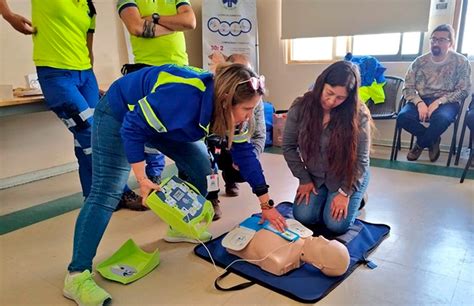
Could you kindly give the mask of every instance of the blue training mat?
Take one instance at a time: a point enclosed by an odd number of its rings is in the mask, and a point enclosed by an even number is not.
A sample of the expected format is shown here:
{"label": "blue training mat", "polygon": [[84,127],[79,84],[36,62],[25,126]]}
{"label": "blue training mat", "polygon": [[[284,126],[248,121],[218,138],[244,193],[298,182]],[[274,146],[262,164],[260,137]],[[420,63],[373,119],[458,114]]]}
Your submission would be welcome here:
{"label": "blue training mat", "polygon": [[[389,225],[379,224],[373,224],[357,219],[354,224],[345,234],[338,236],[332,236],[327,233],[323,233],[325,237],[331,239],[337,239],[346,245],[350,253],[351,261],[347,272],[343,275],[339,277],[330,277],[326,276],[318,269],[309,264],[303,264],[300,268],[293,270],[286,274],[281,276],[277,276],[263,270],[259,267],[251,263],[239,261],[235,263],[222,275],[216,280],[215,285],[217,289],[226,291],[243,289],[256,283],[300,302],[307,303],[314,303],[320,300],[335,288],[357,268],[361,264],[367,264],[371,269],[377,266],[366,259],[368,254],[376,248],[389,233],[390,229]],[[224,268],[227,266],[239,257],[229,254],[221,244],[224,235],[205,243],[217,265]],[[221,288],[218,281],[228,275],[230,271],[250,281],[230,288]],[[276,207],[284,217],[292,218],[292,207],[290,202],[284,202]],[[210,262],[211,260],[208,253],[202,244],[193,248],[196,255]]]}

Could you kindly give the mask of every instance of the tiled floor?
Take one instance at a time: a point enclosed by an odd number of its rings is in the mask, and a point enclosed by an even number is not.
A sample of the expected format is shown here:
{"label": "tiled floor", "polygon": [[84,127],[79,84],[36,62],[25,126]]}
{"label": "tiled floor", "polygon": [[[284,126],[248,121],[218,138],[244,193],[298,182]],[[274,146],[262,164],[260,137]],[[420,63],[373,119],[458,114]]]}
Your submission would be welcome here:
{"label": "tiled floor", "polygon": [[[456,178],[371,167],[372,176],[369,188],[370,201],[360,217],[371,222],[391,225],[391,234],[370,257],[378,266],[374,271],[362,266],[318,304],[324,305],[432,305],[474,305],[474,180],[467,180],[462,184]],[[257,285],[238,292],[220,292],[213,288],[214,279],[219,275],[212,265],[193,255],[191,244],[170,244],[163,241],[166,225],[151,212],[134,212],[122,210],[114,214],[98,251],[95,263],[108,257],[130,237],[146,251],[160,250],[161,264],[144,278],[126,286],[106,280],[96,274],[96,281],[113,295],[113,305],[162,305],[173,304],[230,305],[292,305],[298,303],[279,294]],[[0,305],[74,305],[74,303],[62,297],[61,293],[66,267],[71,256],[73,228],[79,210],[76,210],[12,232],[0,237]],[[2,214],[13,211],[15,207],[27,207],[33,203],[38,204],[63,195],[67,192],[79,192],[77,178],[74,173],[0,192]],[[224,218],[212,224],[210,230],[215,236],[223,233],[258,209],[257,201],[246,185],[241,184],[241,195],[237,198],[220,197]],[[276,202],[293,199],[297,183],[287,168],[282,156],[275,154],[264,154],[262,160],[272,196]],[[227,283],[239,282],[240,278],[233,275]]]}

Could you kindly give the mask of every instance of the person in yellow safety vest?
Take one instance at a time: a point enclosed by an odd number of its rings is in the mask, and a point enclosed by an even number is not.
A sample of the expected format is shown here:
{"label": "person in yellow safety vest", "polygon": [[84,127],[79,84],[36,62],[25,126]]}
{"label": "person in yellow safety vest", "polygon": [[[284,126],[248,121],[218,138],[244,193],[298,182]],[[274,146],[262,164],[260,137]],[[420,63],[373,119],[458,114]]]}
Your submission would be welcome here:
{"label": "person in yellow safety vest", "polygon": [[[75,230],[73,256],[69,265],[63,292],[65,296],[74,300],[81,305],[99,305],[111,299],[110,295],[92,280],[92,261],[104,232],[121,195],[121,189],[132,168],[144,199],[153,190],[159,190],[159,186],[149,180],[145,174],[145,144],[150,144],[175,161],[178,168],[188,175],[190,181],[203,195],[207,195],[207,180],[212,170],[206,145],[202,140],[210,133],[228,138],[233,160],[259,200],[262,211],[262,222],[267,220],[278,230],[283,231],[286,226],[285,218],[273,207],[261,165],[247,136],[246,128],[251,122],[254,109],[264,94],[261,78],[250,69],[240,64],[218,66],[215,76],[205,70],[187,66],[167,65],[145,68],[125,76],[114,82],[96,107],[92,136],[94,169],[92,190],[78,217]],[[170,228],[167,234],[171,241],[190,241],[190,238]],[[204,242],[212,237],[205,231],[199,239]],[[242,132],[234,136],[234,129],[239,127]]]}
{"label": "person in yellow safety vest", "polygon": [[[91,0],[64,1],[42,0],[31,0],[32,23],[26,18],[12,12],[5,0],[0,0],[0,13],[16,30],[24,34],[31,34],[33,39],[33,58],[36,68],[39,82],[47,105],[66,126],[74,137],[74,150],[79,166],[78,171],[83,195],[86,199],[90,192],[92,182],[91,133],[94,109],[99,100],[99,90],[96,78],[92,69],[93,59],[92,45],[95,28],[96,10]],[[144,210],[140,204],[142,199],[129,188],[125,182],[119,207]]]}
{"label": "person in yellow safety vest", "polygon": [[[184,31],[194,30],[196,26],[196,18],[189,0],[118,0],[116,5],[119,16],[126,27],[130,36],[130,41],[134,57],[134,63],[124,64],[121,71],[123,75],[136,71],[145,67],[162,65],[167,64],[188,65],[188,55],[186,51],[186,45]],[[146,174],[152,181],[158,184],[161,182],[161,174],[165,166],[165,156],[155,149],[146,146]]]}

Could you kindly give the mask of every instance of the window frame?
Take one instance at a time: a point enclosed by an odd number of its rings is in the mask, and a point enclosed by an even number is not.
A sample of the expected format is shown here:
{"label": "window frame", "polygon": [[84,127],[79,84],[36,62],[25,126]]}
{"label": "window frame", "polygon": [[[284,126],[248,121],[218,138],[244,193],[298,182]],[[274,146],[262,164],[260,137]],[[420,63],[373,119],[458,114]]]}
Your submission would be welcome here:
{"label": "window frame", "polygon": [[[462,0],[462,5],[460,13],[461,14],[460,19],[459,28],[457,38],[457,45],[456,50],[457,52],[462,54],[462,50],[463,44],[465,25],[467,16],[467,12],[469,1],[470,0],[464,0],[463,2]],[[471,54],[467,56],[470,61],[474,61],[474,54]]]}
{"label": "window frame", "polygon": [[[419,48],[419,52],[416,54],[411,54],[405,55],[401,54],[402,47],[404,34],[406,32],[402,32],[400,38],[399,48],[397,54],[389,55],[376,55],[378,60],[384,62],[409,62],[414,60],[423,54],[423,45],[425,37],[425,32],[420,32]],[[335,43],[337,37],[333,36],[333,53],[332,59],[326,60],[296,60],[292,59],[292,51],[293,47],[292,43],[293,39],[287,39],[287,48],[288,52],[287,61],[288,64],[307,64],[324,63],[328,63],[343,59],[345,57],[336,56],[336,47]],[[354,36],[352,35],[348,37],[346,45],[346,48],[352,51],[353,49],[353,44]]]}

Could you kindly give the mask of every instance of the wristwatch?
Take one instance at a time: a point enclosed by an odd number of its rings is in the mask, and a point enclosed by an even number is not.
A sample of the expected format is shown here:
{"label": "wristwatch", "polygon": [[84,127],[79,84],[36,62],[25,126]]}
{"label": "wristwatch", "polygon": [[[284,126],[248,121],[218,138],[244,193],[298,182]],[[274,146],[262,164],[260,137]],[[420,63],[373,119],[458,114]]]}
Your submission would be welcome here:
{"label": "wristwatch", "polygon": [[338,192],[345,197],[349,198],[349,196],[345,191],[344,193],[344,189],[343,191],[341,187],[340,189],[339,187]]}
{"label": "wristwatch", "polygon": [[155,24],[159,24],[160,15],[158,13],[154,13],[151,15],[153,23]]}
{"label": "wristwatch", "polygon": [[274,201],[271,199],[268,200],[268,201],[261,203],[260,204],[262,210],[267,210],[272,209],[274,205]]}

